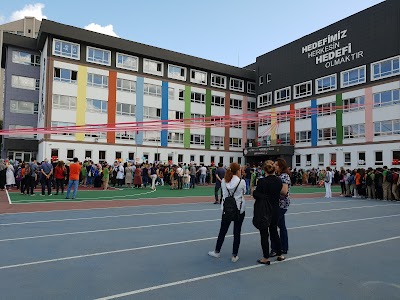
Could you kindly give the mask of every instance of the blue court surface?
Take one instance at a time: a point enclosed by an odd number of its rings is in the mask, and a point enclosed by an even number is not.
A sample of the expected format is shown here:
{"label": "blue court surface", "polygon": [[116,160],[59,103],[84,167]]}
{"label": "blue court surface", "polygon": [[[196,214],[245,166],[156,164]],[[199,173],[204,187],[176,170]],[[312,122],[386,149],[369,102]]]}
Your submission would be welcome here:
{"label": "blue court surface", "polygon": [[248,201],[239,254],[240,260],[234,264],[230,260],[232,245],[232,224],[218,259],[207,256],[207,252],[214,249],[219,227],[221,212],[217,206],[207,203],[43,212],[0,215],[0,299],[7,299],[353,299],[400,299],[400,203],[374,200],[339,198],[327,199],[297,199],[293,201],[286,216],[289,233],[289,251],[284,262],[273,262],[270,266],[260,265],[255,262],[262,256],[259,233],[251,224],[253,201]]}

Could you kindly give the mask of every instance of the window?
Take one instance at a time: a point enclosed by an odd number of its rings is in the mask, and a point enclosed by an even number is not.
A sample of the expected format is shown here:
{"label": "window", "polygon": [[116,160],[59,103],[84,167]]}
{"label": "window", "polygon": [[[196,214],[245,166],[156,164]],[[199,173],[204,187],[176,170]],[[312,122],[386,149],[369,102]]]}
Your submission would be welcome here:
{"label": "window", "polygon": [[182,101],[184,101],[184,90],[179,90],[179,94],[178,99]]}
{"label": "window", "polygon": [[118,151],[115,152],[115,157],[117,160],[122,158],[122,152]]}
{"label": "window", "polygon": [[256,102],[254,102],[248,101],[247,104],[248,111],[252,111],[255,112],[256,110]]}
{"label": "window", "polygon": [[178,163],[182,163],[183,161],[183,154],[178,154]]}
{"label": "window", "polygon": [[[29,139],[36,138],[37,135],[35,134],[28,133],[26,134],[21,134],[15,135],[15,136],[10,134],[9,137],[10,138],[25,139]],[[9,125],[8,129],[11,130],[28,129],[33,129],[33,127],[31,126],[12,125]]]}
{"label": "window", "polygon": [[231,98],[230,101],[230,107],[236,109],[242,109],[242,100]]}
{"label": "window", "polygon": [[346,152],[345,154],[344,152],[344,165],[346,166],[350,166],[351,164],[351,154],[350,152]]}
{"label": "window", "polygon": [[195,156],[194,155],[190,155],[190,162],[194,162],[195,160]]}
{"label": "window", "polygon": [[120,53],[117,52],[116,68],[120,68],[135,71],[139,70],[138,69],[138,57],[134,56],[132,56]]}
{"label": "window", "polygon": [[123,140],[135,140],[135,132],[132,132],[127,131],[123,132],[117,132],[116,135],[116,139]]}
{"label": "window", "polygon": [[282,111],[277,113],[277,121],[280,123],[288,122],[290,121],[291,113],[290,111]]}
{"label": "window", "polygon": [[134,159],[135,153],[133,152],[128,152],[128,160],[133,161]]}
{"label": "window", "polygon": [[92,157],[92,151],[90,150],[86,150],[85,153],[85,160],[93,158]]}
{"label": "window", "polygon": [[366,157],[366,153],[364,152],[358,152],[358,165],[363,165],[361,166],[365,165]]}
{"label": "window", "polygon": [[290,133],[279,133],[281,134],[277,134],[277,143],[283,145],[290,145]]}
{"label": "window", "polygon": [[311,131],[302,131],[300,132],[296,132],[296,143],[309,142],[311,142]]}
{"label": "window", "polygon": [[52,148],[51,151],[51,157],[57,157],[58,159],[59,149]]}
{"label": "window", "polygon": [[10,103],[10,112],[13,113],[30,114],[34,114],[35,112],[35,103],[31,102],[19,101],[15,100],[11,100]]}
{"label": "window", "polygon": [[[76,124],[75,123],[63,122],[56,121],[52,121],[51,123],[51,127],[64,127],[76,126]],[[51,134],[63,135],[74,136],[74,133],[53,133]],[[54,128],[56,129],[58,128]]]}
{"label": "window", "polygon": [[76,101],[77,101],[76,97],[61,95],[54,94],[53,97],[52,107],[55,109],[63,109],[76,110]]}
{"label": "window", "polygon": [[242,139],[240,138],[231,138],[229,139],[230,143],[229,145],[230,147],[241,148],[242,143]]}
{"label": "window", "polygon": [[109,66],[111,65],[111,51],[92,47],[88,46],[87,49],[87,56],[86,61],[91,62],[98,64]]}
{"label": "window", "polygon": [[320,129],[318,130],[319,136],[318,140],[321,141],[330,141],[336,139],[336,128],[323,128],[325,129]]}
{"label": "window", "polygon": [[160,153],[155,153],[154,156],[154,161],[156,162],[160,161]]}
{"label": "window", "polygon": [[204,121],[205,115],[203,114],[199,114],[193,113],[191,114],[191,118],[192,120],[190,121],[195,122],[204,123]]}
{"label": "window", "polygon": [[400,119],[396,119],[394,120],[390,120],[374,122],[374,135],[377,136],[397,135],[400,134]]}
{"label": "window", "polygon": [[400,72],[399,64],[400,60],[400,56],[395,57],[371,64],[371,80],[376,80],[393,76],[398,75]]}
{"label": "window", "polygon": [[356,125],[352,125],[344,126],[344,139],[357,138],[364,138],[365,136],[365,124],[354,124]]}
{"label": "window", "polygon": [[296,162],[294,163],[296,163],[296,167],[300,167],[301,165],[301,155],[296,155],[295,158]]}
{"label": "window", "polygon": [[234,91],[243,92],[244,92],[244,80],[242,80],[234,78],[230,78],[230,90]]}
{"label": "window", "polygon": [[184,119],[184,112],[178,111],[176,111],[175,114],[175,119],[180,120],[180,119]]}
{"label": "window", "polygon": [[103,100],[91,99],[87,99],[87,112],[102,113],[107,113],[108,102]]}
{"label": "window", "polygon": [[383,152],[381,151],[376,151],[375,154],[375,165],[383,165]]}
{"label": "window", "polygon": [[264,83],[264,76],[262,75],[260,76],[259,77],[259,86],[263,85]]}
{"label": "window", "polygon": [[72,149],[68,149],[67,152],[67,160],[69,161],[73,161],[74,155],[74,150]]}
{"label": "window", "polygon": [[308,81],[303,83],[295,85],[294,86],[294,99],[302,98],[303,97],[312,95],[312,81]]}
{"label": "window", "polygon": [[77,71],[70,70],[68,69],[58,68],[54,68],[54,80],[69,83],[76,83],[77,79]]}
{"label": "window", "polygon": [[[88,133],[85,133],[85,137],[88,137],[95,138],[96,143],[100,137],[101,140],[102,139],[106,139],[106,133],[104,132],[92,132]],[[118,136],[118,133],[117,134]]]}
{"label": "window", "polygon": [[87,84],[89,86],[105,88],[108,88],[108,76],[96,74],[90,73],[88,73],[88,77]]}
{"label": "window", "polygon": [[40,55],[36,55],[24,52],[18,51],[13,51],[12,54],[12,62],[15,63],[26,65],[36,66],[40,66]]}
{"label": "window", "polygon": [[161,97],[162,93],[162,89],[161,86],[147,83],[144,83],[144,93],[145,95],[149,95],[159,97]]}
{"label": "window", "polygon": [[200,163],[204,163],[204,155],[200,155],[199,158]]}
{"label": "window", "polygon": [[251,94],[255,94],[255,82],[247,82],[247,93]]}
{"label": "window", "polygon": [[135,112],[136,106],[132,104],[122,103],[118,103],[117,101],[116,106],[116,114],[119,115],[131,116],[135,116]]}
{"label": "window", "polygon": [[17,88],[31,90],[39,90],[39,79],[32,78],[28,77],[18,76],[12,75],[12,86],[13,88]]}
{"label": "window", "polygon": [[318,116],[325,116],[330,115],[335,113],[336,109],[336,104],[334,103],[324,103],[326,104],[321,104],[317,106],[318,110]]}
{"label": "window", "polygon": [[241,165],[242,163],[242,157],[238,157],[238,164]]}
{"label": "window", "polygon": [[343,99],[343,104],[344,106],[343,111],[345,112],[349,112],[363,110],[365,109],[365,98],[364,96],[360,96],[358,97],[346,99]]}
{"label": "window", "polygon": [[100,150],[99,153],[99,163],[102,163],[106,161],[106,151]]}
{"label": "window", "polygon": [[288,101],[291,99],[291,88],[289,87],[288,87],[278,90],[275,91],[275,103],[280,103]]}
{"label": "window", "polygon": [[272,92],[268,92],[270,93],[263,94],[258,96],[258,108],[260,108],[272,105]]}
{"label": "window", "polygon": [[178,133],[168,132],[168,142],[182,144],[184,143],[184,134],[182,133]]}
{"label": "window", "polygon": [[179,80],[186,81],[186,68],[174,65],[168,64],[168,77],[171,78]]}
{"label": "window", "polygon": [[311,166],[312,159],[312,155],[311,154],[307,154],[306,157],[306,166]]}
{"label": "window", "polygon": [[222,164],[224,163],[224,158],[225,157],[221,156],[219,158],[219,163],[223,163]]}
{"label": "window", "polygon": [[230,157],[229,160],[230,163],[233,163],[234,159],[234,157]]}
{"label": "window", "polygon": [[147,118],[160,119],[161,117],[161,109],[152,107],[148,107],[144,106],[143,109],[144,109],[143,114],[144,117]]}
{"label": "window", "polygon": [[337,153],[332,153],[330,154],[331,160],[330,161],[330,165],[336,165],[336,159],[337,161],[336,154]]}
{"label": "window", "polygon": [[144,131],[143,139],[144,141],[159,142],[160,140],[160,132],[158,131]]}
{"label": "window", "polygon": [[129,92],[133,93],[136,92],[136,81],[129,80],[125,79],[117,78],[117,90],[122,91]]}
{"label": "window", "polygon": [[336,90],[337,88],[337,75],[335,74],[320,78],[315,80],[315,93],[318,94],[330,91]]}
{"label": "window", "polygon": [[215,74],[211,74],[211,86],[215,87],[219,87],[225,89],[226,87],[227,77],[225,76]]}
{"label": "window", "polygon": [[211,164],[214,164],[215,160],[215,157],[213,156],[211,156],[210,159]]}
{"label": "window", "polygon": [[205,141],[205,136],[200,134],[192,134],[191,137],[190,145],[191,144],[204,145]]}
{"label": "window", "polygon": [[163,76],[163,63],[158,61],[148,60],[150,59],[144,59],[143,62],[143,72],[146,73],[161,76]]}
{"label": "window", "polygon": [[204,105],[205,101],[205,94],[200,93],[196,92],[191,92],[191,102],[199,103],[203,103]]}
{"label": "window", "polygon": [[271,125],[272,121],[271,123],[271,117],[268,113],[268,115],[264,114],[259,115],[259,126],[267,126]]}
{"label": "window", "polygon": [[367,67],[364,66],[360,67],[345,71],[341,72],[341,88],[343,88],[348,87],[367,82],[366,81],[366,68]]}
{"label": "window", "polygon": [[79,60],[80,58],[80,45],[78,44],[73,43],[56,39],[54,39],[53,42],[53,55],[69,58]]}
{"label": "window", "polygon": [[395,165],[399,165],[400,159],[400,151],[393,150],[395,151],[392,152],[392,164]]}
{"label": "window", "polygon": [[197,70],[191,69],[191,71],[190,82],[195,83],[201,84],[203,85],[207,85],[207,72],[205,72]]}
{"label": "window", "polygon": [[175,89],[170,87],[168,89],[168,99],[170,100],[174,100],[175,96]]}
{"label": "window", "polygon": [[324,154],[318,154],[318,166],[324,166]]}
{"label": "window", "polygon": [[296,110],[295,112],[295,116],[296,120],[299,120],[311,118],[312,113],[312,109],[309,107],[304,107],[306,108],[301,108]]}
{"label": "window", "polygon": [[266,82],[267,84],[272,81],[272,75],[273,74],[269,73],[267,74],[266,75]]}
{"label": "window", "polygon": [[219,106],[224,107],[225,102],[225,98],[221,96],[212,96],[211,103],[211,105]]}
{"label": "window", "polygon": [[211,140],[210,144],[214,146],[217,146],[222,147],[224,144],[224,137],[220,136],[211,136]]}
{"label": "window", "polygon": [[394,90],[386,91],[374,94],[374,107],[379,107],[400,104],[400,90],[398,89]]}

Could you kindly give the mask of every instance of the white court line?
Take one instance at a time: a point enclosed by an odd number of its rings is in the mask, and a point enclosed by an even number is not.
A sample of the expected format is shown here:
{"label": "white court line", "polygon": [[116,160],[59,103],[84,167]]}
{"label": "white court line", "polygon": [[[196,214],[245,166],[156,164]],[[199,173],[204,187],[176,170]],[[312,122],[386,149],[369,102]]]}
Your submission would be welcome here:
{"label": "white court line", "polygon": [[[46,235],[30,236],[25,237],[4,239],[0,239],[0,243],[3,242],[24,240],[44,238],[52,237],[67,236],[83,234],[98,233],[102,232],[119,231],[130,230],[148,228],[170,226],[176,225],[191,224],[203,223],[210,222],[219,221],[222,219],[221,218],[213,219],[193,221],[175,222],[169,223],[155,224],[136,226],[118,228],[104,229],[85,231],[72,232],[51,234]],[[296,214],[297,215],[302,214],[317,213],[324,212],[345,210],[367,208],[371,208],[379,206],[384,206],[395,205],[397,204],[387,204],[383,205],[361,206],[357,207],[345,208],[323,210],[315,211],[311,211],[292,213],[286,215]],[[253,217],[250,216],[249,217],[245,217],[245,219],[249,219]]]}
{"label": "white court line", "polygon": [[[253,265],[222,272],[210,274],[202,276],[168,283],[135,290],[128,292],[113,295],[95,299],[96,300],[109,300],[133,295],[147,292],[169,287],[175,286],[198,281],[217,277],[240,272],[249,270],[261,267],[266,267],[264,265],[258,264],[257,265]],[[313,252],[289,258],[288,258],[282,262],[273,262],[270,264],[275,264],[288,262],[305,258],[344,250],[366,246],[395,240],[400,239],[400,236],[395,236],[389,238],[377,240],[361,243],[329,249],[321,251]]]}
{"label": "white court line", "polygon": [[[103,210],[107,210],[114,209],[112,210],[132,208],[153,207],[171,206],[188,205],[195,205],[208,204],[212,203],[211,201],[209,202],[203,202],[187,203],[165,204],[150,204],[131,206],[105,207],[107,208],[89,208],[85,209],[85,208],[74,209],[52,210],[39,211],[29,212],[5,213],[0,213],[0,216],[13,215],[38,214],[36,213],[56,213],[60,212],[79,211],[90,211]],[[294,204],[292,202],[290,206],[299,205],[308,205],[324,203],[348,203],[360,201],[367,202],[377,201],[376,200],[368,199],[362,199],[340,200],[341,198],[337,197],[337,201],[315,202],[310,203]],[[203,198],[206,196],[194,196],[190,198]],[[146,200],[156,200],[160,198],[146,198]],[[296,202],[302,200],[304,199],[296,199]],[[249,199],[248,201],[253,201],[255,200]]]}
{"label": "white court line", "polygon": [[9,204],[12,204],[9,194],[7,188],[5,189]]}
{"label": "white court line", "polygon": [[[10,265],[0,266],[0,270],[7,269],[22,267],[41,264],[54,262],[71,260],[76,259],[99,256],[111,254],[131,252],[135,251],[162,247],[169,246],[199,242],[203,241],[216,239],[218,237],[207,237],[209,238],[204,238],[174,242],[146,246],[109,251],[87,254],[46,260]],[[317,224],[306,225],[288,228],[290,230],[309,228],[332,225],[355,222],[396,217],[400,216],[400,213],[395,215],[390,215],[358,219],[325,223]],[[259,234],[259,231],[255,232],[243,233],[240,235],[244,236],[256,234]],[[228,235],[225,237],[233,237],[233,235]]]}
{"label": "white court line", "polygon": [[[42,223],[61,222],[71,221],[90,220],[103,219],[112,218],[127,217],[138,216],[153,215],[164,214],[181,213],[192,212],[211,211],[215,211],[220,210],[220,206],[218,204],[217,208],[209,209],[187,210],[173,211],[161,212],[139,213],[130,214],[114,215],[110,215],[94,217],[69,218],[63,219],[40,220],[36,221],[17,222],[11,223],[0,223],[0,226],[23,225],[30,224]],[[319,204],[332,203],[339,203],[336,201],[329,202],[317,202],[311,203],[295,204],[291,204],[294,205],[300,206],[303,205]],[[297,214],[299,213],[289,213],[286,215]],[[254,209],[250,205],[247,209]],[[388,205],[397,205],[395,204],[385,204]],[[378,206],[386,206],[384,205],[375,205]],[[309,213],[314,212],[313,210]],[[346,203],[351,203],[350,201]]]}

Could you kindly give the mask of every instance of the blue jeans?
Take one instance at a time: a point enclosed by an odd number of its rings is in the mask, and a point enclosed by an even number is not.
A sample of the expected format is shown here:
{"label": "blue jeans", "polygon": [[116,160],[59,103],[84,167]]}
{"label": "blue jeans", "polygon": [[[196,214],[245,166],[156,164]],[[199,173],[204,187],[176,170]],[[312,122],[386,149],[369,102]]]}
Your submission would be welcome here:
{"label": "blue jeans", "polygon": [[205,184],[206,174],[200,174],[200,185],[204,185]]}
{"label": "blue jeans", "polygon": [[[287,209],[284,209],[280,208],[279,216],[277,226],[278,224],[280,239],[283,253],[288,251],[288,237],[287,230],[285,222],[285,214],[287,211]],[[277,247],[271,240],[271,251],[276,253]]]}
{"label": "blue jeans", "polygon": [[72,199],[75,199],[76,197],[77,192],[79,183],[79,180],[69,180],[68,184],[67,195],[66,193],[66,198],[69,198],[70,194],[70,192],[73,185],[74,187]]}
{"label": "blue jeans", "polygon": [[93,185],[94,181],[94,180],[93,176],[87,176],[86,179],[86,187],[91,186],[89,185]]}
{"label": "blue jeans", "polygon": [[251,194],[250,187],[250,179],[246,178],[245,178],[246,186],[246,194],[250,195]]}

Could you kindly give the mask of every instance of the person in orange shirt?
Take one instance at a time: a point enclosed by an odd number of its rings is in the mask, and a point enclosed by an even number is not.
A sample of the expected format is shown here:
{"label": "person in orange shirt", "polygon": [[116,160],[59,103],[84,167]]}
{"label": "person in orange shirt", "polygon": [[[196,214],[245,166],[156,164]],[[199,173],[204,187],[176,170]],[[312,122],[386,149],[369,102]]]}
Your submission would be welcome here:
{"label": "person in orange shirt", "polygon": [[79,182],[79,177],[81,170],[81,166],[78,161],[78,158],[74,157],[73,162],[70,166],[70,169],[68,187],[67,192],[66,199],[69,199],[70,193],[72,186],[74,186],[73,194],[72,199],[75,199],[78,188]]}
{"label": "person in orange shirt", "polygon": [[356,169],[355,179],[357,194],[356,198],[357,197],[361,197],[361,176],[360,169],[358,169],[357,171]]}

